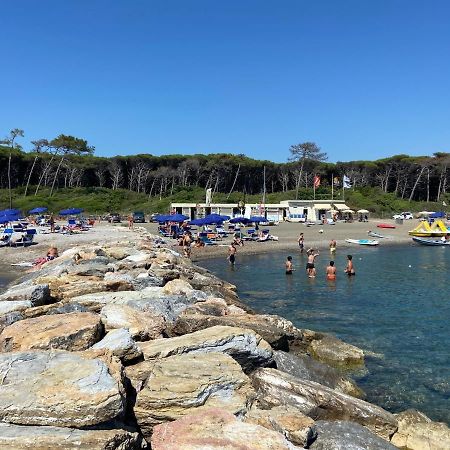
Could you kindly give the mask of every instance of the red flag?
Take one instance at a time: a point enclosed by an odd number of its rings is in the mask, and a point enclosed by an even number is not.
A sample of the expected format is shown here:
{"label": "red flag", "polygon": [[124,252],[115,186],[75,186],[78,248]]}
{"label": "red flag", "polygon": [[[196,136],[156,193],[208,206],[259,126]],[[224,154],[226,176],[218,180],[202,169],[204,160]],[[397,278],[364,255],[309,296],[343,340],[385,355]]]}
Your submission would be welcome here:
{"label": "red flag", "polygon": [[320,186],[321,181],[319,176],[317,175],[315,175],[313,180],[314,188],[316,188]]}

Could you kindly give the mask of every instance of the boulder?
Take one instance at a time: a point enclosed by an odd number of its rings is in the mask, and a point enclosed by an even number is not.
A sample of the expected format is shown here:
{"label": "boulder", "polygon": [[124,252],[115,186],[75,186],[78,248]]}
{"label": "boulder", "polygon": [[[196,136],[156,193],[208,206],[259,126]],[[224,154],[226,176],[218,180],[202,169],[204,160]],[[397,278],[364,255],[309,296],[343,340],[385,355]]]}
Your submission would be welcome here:
{"label": "boulder", "polygon": [[103,277],[107,272],[112,271],[112,268],[108,266],[109,260],[108,258],[101,258],[99,257],[95,259],[85,260],[80,261],[71,267],[69,267],[67,271],[69,275],[86,276],[92,276]]}
{"label": "boulder", "polygon": [[59,306],[51,308],[51,309],[46,313],[50,315],[57,314],[66,314],[76,312],[88,312],[87,308],[77,303],[70,303],[68,304],[63,304]]}
{"label": "boulder", "polygon": [[136,432],[128,431],[122,428],[104,429],[87,429],[83,430],[79,429],[50,426],[40,426],[18,425],[6,423],[0,423],[0,448],[4,449],[27,450],[31,449],[36,450],[73,450],[77,449],[90,450],[140,450],[145,448],[142,437]]}
{"label": "boulder", "polygon": [[225,353],[231,356],[240,363],[244,370],[248,372],[257,367],[266,366],[273,363],[272,350],[268,343],[266,342],[252,330],[222,326],[216,326],[192,333],[183,336],[140,343],[139,345],[143,352],[145,360],[153,359],[188,353],[201,353],[218,352]]}
{"label": "boulder", "polygon": [[263,406],[268,408],[283,405],[290,405],[296,407],[304,414],[316,420],[349,420],[361,424],[379,436],[388,440],[397,429],[397,421],[393,415],[379,407],[361,400],[333,390],[316,382],[299,379],[275,369],[266,368],[256,370],[252,375],[253,384],[258,394],[258,399]]}
{"label": "boulder", "polygon": [[103,307],[101,311],[100,316],[106,330],[121,328],[127,328],[130,332],[133,338],[139,340],[144,340],[161,338],[162,334],[166,327],[166,322],[163,316],[149,312],[140,311],[126,305],[110,304]]}
{"label": "boulder", "polygon": [[313,340],[309,346],[308,349],[312,356],[317,359],[337,367],[343,367],[363,365],[364,363],[364,352],[357,347],[342,341],[330,335],[326,335],[321,339]]}
{"label": "boulder", "polygon": [[46,315],[19,321],[5,328],[0,334],[0,351],[5,352],[38,349],[42,350],[55,348],[65,350],[75,351],[87,349],[101,339],[103,328],[99,316],[91,313],[72,313],[70,314]]}
{"label": "boulder", "polygon": [[278,432],[285,436],[291,442],[304,448],[308,448],[309,444],[316,438],[317,434],[313,420],[301,413],[295,408],[291,406],[280,406],[267,410],[263,410],[253,407],[246,415],[244,420],[248,423],[253,423]]}
{"label": "boulder", "polygon": [[372,433],[362,426],[356,423],[347,421],[316,421],[316,427],[318,435],[317,439],[308,447],[312,450],[396,450],[396,448],[388,442]]}
{"label": "boulder", "polygon": [[255,424],[240,421],[231,413],[222,409],[214,408],[192,413],[176,421],[156,426],[151,441],[152,450],[239,450],[293,450],[293,446],[289,443],[283,435]]}
{"label": "boulder", "polygon": [[112,354],[120,359],[124,362],[127,362],[135,359],[141,356],[142,352],[137,346],[128,330],[124,328],[118,328],[120,329],[111,330],[103,339],[92,346],[92,349],[105,349],[110,350]]}
{"label": "boulder", "polygon": [[409,409],[396,415],[398,423],[398,430],[390,441],[397,447],[412,450],[448,450],[450,447],[450,428],[444,423],[432,422],[425,414],[413,409]]}
{"label": "boulder", "polygon": [[14,286],[10,288],[4,293],[0,295],[0,303],[6,301],[25,301],[30,302],[30,306],[37,306],[42,305],[50,301],[50,290],[48,284],[30,284],[26,282]]}
{"label": "boulder", "polygon": [[180,279],[176,279],[166,283],[163,289],[164,294],[175,295],[186,295],[190,294],[193,290],[192,286],[186,281]]}
{"label": "boulder", "polygon": [[42,351],[6,353],[0,356],[0,421],[24,425],[49,425],[61,427],[81,427],[98,424],[115,418],[123,413],[122,385],[111,375],[107,364],[99,359],[91,359],[79,353]]}
{"label": "boulder", "polygon": [[248,378],[242,371],[239,365],[230,356],[219,353],[210,353],[206,354],[192,354],[173,356],[158,361],[145,363],[151,365],[149,375],[141,390],[137,394],[134,410],[137,421],[146,439],[150,436],[154,426],[160,423],[175,420],[187,414],[193,410],[215,407],[222,408],[234,414],[243,414],[252,403],[254,396],[254,391]]}
{"label": "boulder", "polygon": [[252,315],[248,314],[238,315],[215,316],[195,314],[189,315],[184,313],[178,317],[173,329],[173,333],[182,334],[190,333],[216,325],[220,325],[252,329],[271,345],[275,349],[289,350],[289,341],[296,339],[301,339],[302,335],[300,330],[295,327],[291,322],[277,315]]}
{"label": "boulder", "polygon": [[12,311],[14,312],[10,312],[0,315],[0,334],[3,330],[3,329],[12,324],[18,321],[23,319],[24,317],[22,313],[17,311]]}
{"label": "boulder", "polygon": [[32,307],[32,303],[30,301],[24,300],[26,301],[0,301],[0,315],[26,310],[28,308]]}
{"label": "boulder", "polygon": [[314,381],[337,391],[359,398],[364,398],[364,393],[356,384],[353,380],[341,374],[338,370],[317,361],[305,354],[299,354],[295,355],[281,351],[274,351],[274,359],[278,370],[289,374],[297,378],[304,380]]}
{"label": "boulder", "polygon": [[135,249],[128,247],[122,247],[116,246],[118,247],[106,247],[105,246],[104,251],[106,255],[107,256],[116,260],[121,260],[131,255],[131,254],[135,253]]}

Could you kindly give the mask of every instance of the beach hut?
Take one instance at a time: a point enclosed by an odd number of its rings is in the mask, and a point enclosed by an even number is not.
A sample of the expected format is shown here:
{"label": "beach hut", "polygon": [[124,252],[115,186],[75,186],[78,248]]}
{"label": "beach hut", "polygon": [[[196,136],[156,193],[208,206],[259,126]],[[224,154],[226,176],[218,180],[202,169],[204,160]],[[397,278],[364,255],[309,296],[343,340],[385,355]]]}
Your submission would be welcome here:
{"label": "beach hut", "polygon": [[368,222],[369,211],[366,209],[359,209],[358,211],[357,209],[358,218],[359,222]]}

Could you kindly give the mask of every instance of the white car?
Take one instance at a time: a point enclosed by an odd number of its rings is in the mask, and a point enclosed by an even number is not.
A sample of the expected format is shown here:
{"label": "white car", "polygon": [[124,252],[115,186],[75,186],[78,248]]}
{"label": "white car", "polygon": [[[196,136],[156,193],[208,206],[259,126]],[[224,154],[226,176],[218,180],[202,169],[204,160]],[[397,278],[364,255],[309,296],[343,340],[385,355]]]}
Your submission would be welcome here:
{"label": "white car", "polygon": [[393,217],[393,219],[400,219],[409,220],[413,219],[413,214],[410,212],[403,212],[399,214],[395,214]]}

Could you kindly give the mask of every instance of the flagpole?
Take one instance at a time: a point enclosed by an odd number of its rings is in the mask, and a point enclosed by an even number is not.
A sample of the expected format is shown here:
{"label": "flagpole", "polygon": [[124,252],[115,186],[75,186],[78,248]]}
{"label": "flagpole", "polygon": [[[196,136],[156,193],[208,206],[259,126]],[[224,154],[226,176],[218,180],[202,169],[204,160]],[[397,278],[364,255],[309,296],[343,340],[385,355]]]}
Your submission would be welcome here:
{"label": "flagpole", "polygon": [[316,174],[313,178],[313,199],[315,200],[316,183]]}
{"label": "flagpole", "polygon": [[333,201],[334,197],[334,174],[332,174],[331,189],[331,198]]}

